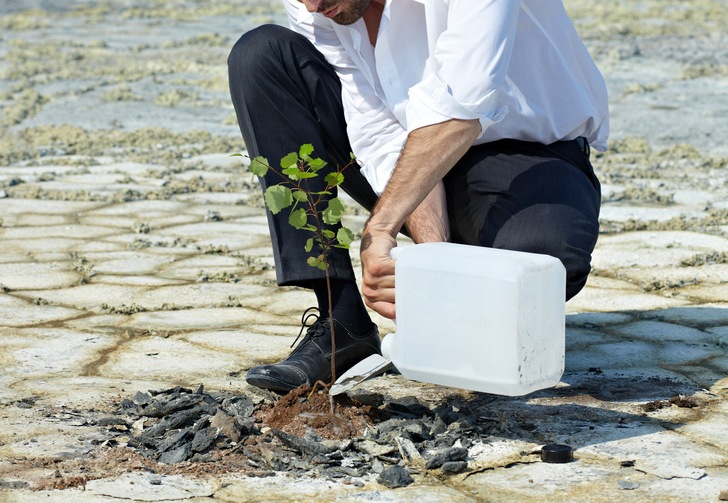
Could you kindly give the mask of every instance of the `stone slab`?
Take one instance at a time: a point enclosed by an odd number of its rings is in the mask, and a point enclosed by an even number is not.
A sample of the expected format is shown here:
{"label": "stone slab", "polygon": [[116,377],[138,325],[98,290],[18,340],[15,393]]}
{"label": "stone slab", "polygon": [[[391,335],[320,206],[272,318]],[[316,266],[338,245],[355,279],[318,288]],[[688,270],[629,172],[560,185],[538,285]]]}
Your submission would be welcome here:
{"label": "stone slab", "polygon": [[102,479],[88,481],[85,490],[94,495],[106,496],[117,499],[131,499],[135,501],[152,502],[176,500],[188,500],[192,498],[205,498],[213,496],[215,492],[216,484],[201,480],[196,480],[178,475],[161,475],[142,473],[129,473],[116,478]]}

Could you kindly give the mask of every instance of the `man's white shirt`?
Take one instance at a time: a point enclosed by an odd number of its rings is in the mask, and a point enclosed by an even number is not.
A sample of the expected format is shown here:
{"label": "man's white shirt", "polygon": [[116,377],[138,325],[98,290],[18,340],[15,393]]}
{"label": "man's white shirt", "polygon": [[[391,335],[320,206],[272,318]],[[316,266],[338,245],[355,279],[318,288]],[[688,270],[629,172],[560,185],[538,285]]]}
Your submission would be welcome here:
{"label": "man's white shirt", "polygon": [[386,0],[376,45],[372,48],[363,19],[348,26],[339,25],[322,15],[309,13],[298,0],[282,0],[288,12],[290,27],[308,38],[333,66],[342,83],[342,97],[351,147],[361,165],[362,172],[378,195],[382,193],[393,171],[409,133],[415,129],[453,119],[478,119],[483,130],[474,145],[508,138],[547,144],[584,136],[596,150],[606,150],[608,130],[608,101],[604,80],[569,19],[560,0]]}

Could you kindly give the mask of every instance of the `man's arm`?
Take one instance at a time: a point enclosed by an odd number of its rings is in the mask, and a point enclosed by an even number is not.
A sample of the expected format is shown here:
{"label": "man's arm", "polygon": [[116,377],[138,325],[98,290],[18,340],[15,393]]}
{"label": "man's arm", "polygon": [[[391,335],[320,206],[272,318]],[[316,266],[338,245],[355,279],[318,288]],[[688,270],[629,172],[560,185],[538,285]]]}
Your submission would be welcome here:
{"label": "man's arm", "polygon": [[[396,236],[405,221],[413,226],[410,231],[416,236],[420,233],[432,236],[432,217],[428,217],[428,208],[442,193],[440,183],[444,176],[467,151],[481,132],[479,120],[452,120],[420,128],[410,133],[393,174],[385,190],[371,214],[362,236],[361,254],[363,273],[362,291],[367,305],[385,317],[395,318],[394,293],[394,263],[389,254],[396,245]],[[424,207],[418,208],[427,197]]]}
{"label": "man's arm", "polygon": [[444,185],[442,181],[440,181],[407,219],[404,224],[408,234],[415,243],[434,242],[447,242],[450,238],[450,233]]}

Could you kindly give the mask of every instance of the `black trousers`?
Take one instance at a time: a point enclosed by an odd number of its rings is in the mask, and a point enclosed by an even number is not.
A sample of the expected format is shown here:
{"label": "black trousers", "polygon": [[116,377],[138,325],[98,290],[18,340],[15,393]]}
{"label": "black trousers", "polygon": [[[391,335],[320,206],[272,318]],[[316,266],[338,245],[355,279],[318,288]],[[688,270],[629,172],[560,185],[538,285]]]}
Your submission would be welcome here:
{"label": "black trousers", "polygon": [[[502,140],[472,147],[444,178],[452,242],[547,254],[560,258],[567,271],[566,299],[571,298],[584,286],[590,269],[591,253],[596,243],[599,228],[600,186],[589,161],[588,146],[575,141],[564,141],[549,145],[513,140]],[[306,143],[313,144],[316,154],[328,161],[330,167],[347,165],[351,156],[342,105],[340,83],[335,72],[307,39],[283,27],[266,24],[244,34],[232,49],[228,62],[231,96],[248,153],[252,157],[263,155],[274,165],[284,156]],[[310,281],[324,277],[322,271],[306,264],[305,241],[311,236],[288,225],[288,214],[285,210],[276,215],[268,213],[278,284],[307,286]],[[370,211],[378,198],[355,166],[345,171],[343,190]],[[356,279],[347,250],[336,249],[330,256],[331,277],[346,280]],[[263,188],[280,182],[280,177],[270,172],[261,181]],[[323,175],[311,180],[311,190],[323,189]]]}

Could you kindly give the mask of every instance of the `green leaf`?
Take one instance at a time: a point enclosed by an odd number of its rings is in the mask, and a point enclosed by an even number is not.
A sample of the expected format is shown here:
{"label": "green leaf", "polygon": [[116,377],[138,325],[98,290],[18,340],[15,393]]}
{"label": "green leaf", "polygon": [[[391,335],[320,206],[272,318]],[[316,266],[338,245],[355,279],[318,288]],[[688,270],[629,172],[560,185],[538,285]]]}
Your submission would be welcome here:
{"label": "green leaf", "polygon": [[313,225],[309,224],[304,227],[303,226],[303,230],[309,231],[315,233],[319,232],[318,231],[317,227]]}
{"label": "green leaf", "polygon": [[289,224],[295,228],[300,230],[307,222],[307,212],[303,209],[299,208],[299,209],[292,211],[289,216]]}
{"label": "green leaf", "polygon": [[280,185],[275,185],[267,188],[264,197],[266,205],[273,214],[277,214],[283,209],[288,207],[293,203],[292,191],[287,187]]}
{"label": "green leaf", "polygon": [[299,153],[299,157],[304,158],[309,156],[313,153],[314,149],[313,145],[311,144],[302,144],[300,148]]}
{"label": "green leaf", "polygon": [[282,169],[282,173],[287,176],[292,180],[295,181],[299,180],[302,173],[295,164],[286,168]]}
{"label": "green leaf", "polygon": [[324,229],[322,232],[324,238],[329,240],[333,239],[336,235],[333,231],[328,229]]}
{"label": "green leaf", "polygon": [[329,195],[333,194],[329,191],[319,191],[315,192],[312,192],[311,195]]}
{"label": "green leaf", "polygon": [[309,238],[306,242],[304,249],[308,253],[312,251],[314,242],[313,238]]}
{"label": "green leaf", "polygon": [[308,166],[311,171],[316,172],[324,167],[328,164],[327,162],[320,158],[316,158],[314,159],[310,159],[306,162]]}
{"label": "green leaf", "polygon": [[344,175],[339,172],[333,172],[326,175],[324,180],[329,186],[334,187],[340,185],[344,180]]}
{"label": "green leaf", "polygon": [[319,257],[308,257],[307,261],[308,265],[315,267],[316,267],[322,270],[326,270],[326,266],[321,257],[323,256],[319,255]]}
{"label": "green leaf", "polygon": [[298,156],[295,152],[291,152],[282,158],[280,162],[281,168],[285,169],[296,165],[298,161]]}
{"label": "green leaf", "polygon": [[300,171],[297,167],[293,166],[292,167],[286,168],[282,170],[282,173],[289,177],[291,180],[296,181],[302,179],[314,178],[318,175],[315,173],[304,171]]}
{"label": "green leaf", "polygon": [[337,197],[330,200],[327,208],[322,211],[322,219],[326,224],[330,225],[334,225],[340,222],[342,216],[344,212],[344,202],[339,198]]}
{"label": "green leaf", "polygon": [[255,175],[261,177],[265,176],[269,168],[268,160],[265,157],[259,156],[251,160],[248,170]]}
{"label": "green leaf", "polygon": [[354,239],[354,235],[353,235],[352,231],[344,227],[340,227],[337,232],[337,239],[338,243],[337,247],[342,247],[349,248],[349,246]]}
{"label": "green leaf", "polygon": [[303,171],[299,171],[298,173],[298,177],[299,179],[303,179],[314,178],[318,176],[316,173],[312,172]]}
{"label": "green leaf", "polygon": [[356,160],[356,157],[354,153],[352,152],[350,152],[350,156],[351,160]]}
{"label": "green leaf", "polygon": [[304,191],[300,190],[294,190],[292,193],[294,199],[299,202],[307,202],[308,198],[307,194]]}
{"label": "green leaf", "polygon": [[230,154],[231,157],[241,157],[244,155],[240,153],[233,153],[235,154]]}

